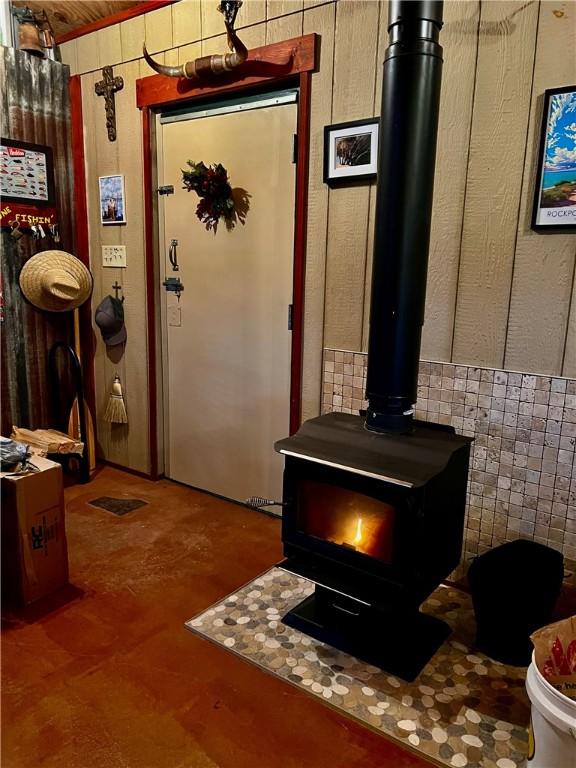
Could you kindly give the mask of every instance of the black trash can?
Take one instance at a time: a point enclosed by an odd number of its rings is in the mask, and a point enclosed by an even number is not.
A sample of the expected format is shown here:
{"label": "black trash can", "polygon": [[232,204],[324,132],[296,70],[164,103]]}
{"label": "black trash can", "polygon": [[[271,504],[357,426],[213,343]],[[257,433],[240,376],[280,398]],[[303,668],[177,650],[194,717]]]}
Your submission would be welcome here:
{"label": "black trash can", "polygon": [[477,624],[476,644],[478,649],[495,660],[511,665],[526,666],[530,663],[532,650],[531,633],[552,621],[552,613],[561,589],[563,578],[563,557],[561,553],[547,546],[528,540],[516,540],[497,547],[475,558],[469,569],[468,576]]}

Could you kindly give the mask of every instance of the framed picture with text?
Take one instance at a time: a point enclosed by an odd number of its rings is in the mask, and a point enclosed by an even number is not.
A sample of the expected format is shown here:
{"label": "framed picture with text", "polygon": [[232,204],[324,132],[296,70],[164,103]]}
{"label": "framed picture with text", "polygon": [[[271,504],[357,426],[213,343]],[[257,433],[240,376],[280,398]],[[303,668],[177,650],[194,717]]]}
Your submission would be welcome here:
{"label": "framed picture with text", "polygon": [[369,119],[326,126],[324,132],[324,182],[331,186],[338,186],[376,179],[377,169],[379,122],[378,117]]}
{"label": "framed picture with text", "polygon": [[543,115],[531,228],[536,231],[542,233],[576,232],[576,86],[545,90]]}
{"label": "framed picture with text", "polygon": [[52,149],[48,146],[2,138],[0,142],[0,194],[3,203],[12,203],[29,205],[37,207],[55,206],[55,194]]}

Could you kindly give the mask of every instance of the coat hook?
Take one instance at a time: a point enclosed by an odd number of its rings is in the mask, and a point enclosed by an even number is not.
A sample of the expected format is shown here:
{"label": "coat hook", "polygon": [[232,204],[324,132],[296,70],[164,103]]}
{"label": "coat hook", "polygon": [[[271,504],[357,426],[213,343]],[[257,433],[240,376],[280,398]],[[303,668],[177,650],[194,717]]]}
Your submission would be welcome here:
{"label": "coat hook", "polygon": [[[117,301],[118,299],[118,292],[122,290],[122,286],[118,284],[118,283],[117,279],[114,284],[113,283],[112,288],[115,292],[115,297]],[[124,295],[122,294],[120,301],[124,302]]]}

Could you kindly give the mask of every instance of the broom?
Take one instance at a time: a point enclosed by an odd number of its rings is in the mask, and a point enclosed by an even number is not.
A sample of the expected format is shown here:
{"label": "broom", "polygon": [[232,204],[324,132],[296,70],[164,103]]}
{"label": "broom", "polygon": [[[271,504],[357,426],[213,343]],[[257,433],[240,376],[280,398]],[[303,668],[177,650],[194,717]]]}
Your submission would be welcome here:
{"label": "broom", "polygon": [[123,424],[128,422],[126,410],[123,395],[121,383],[119,376],[116,373],[112,387],[104,418],[107,422]]}

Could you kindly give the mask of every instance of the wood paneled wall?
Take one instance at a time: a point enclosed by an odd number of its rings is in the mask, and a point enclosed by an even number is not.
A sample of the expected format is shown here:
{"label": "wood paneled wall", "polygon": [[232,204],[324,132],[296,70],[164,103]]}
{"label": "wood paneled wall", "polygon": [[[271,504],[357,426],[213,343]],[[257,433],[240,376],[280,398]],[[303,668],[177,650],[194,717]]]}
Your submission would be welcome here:
{"label": "wood paneled wall", "polygon": [[[538,235],[529,229],[544,89],[576,82],[576,10],[574,2],[445,0],[445,24],[441,39],[445,53],[427,302],[422,358],[576,377],[576,300],[574,285],[576,238],[571,235]],[[375,186],[328,189],[322,182],[323,125],[378,115],[381,95],[381,68],[386,42],[387,3],[357,0],[245,0],[238,19],[246,44],[256,46],[312,32],[321,34],[320,65],[312,84],[311,153],[304,349],[303,417],[319,413],[322,347],[361,350],[366,349],[375,197]],[[62,45],[62,57],[83,80],[92,259],[97,275],[97,296],[105,294],[116,277],[125,284],[129,339],[122,367],[131,424],[122,436],[109,435],[101,442],[106,458],[147,471],[146,359],[141,176],[140,118],[134,100],[134,80],[152,73],[140,57],[142,41],[167,64],[224,50],[225,40],[215,0],[182,0],[176,4]],[[97,176],[112,172],[126,174],[128,225],[121,230],[97,224]],[[114,146],[105,139],[103,101],[95,97],[92,88],[102,66],[112,63],[125,80],[124,90],[117,95],[118,140]],[[119,274],[99,268],[101,243],[124,242],[128,247],[128,268]],[[99,347],[97,392],[102,408],[115,367]],[[100,435],[110,426],[100,425]]]}
{"label": "wood paneled wall", "polygon": [[[144,254],[144,225],[142,203],[143,186],[140,113],[135,108],[135,83],[140,75],[140,62],[132,61],[115,67],[114,73],[124,79],[124,88],[115,95],[116,105],[117,141],[108,142],[102,97],[96,97],[93,84],[101,78],[101,72],[91,72],[82,77],[82,83],[85,153],[87,168],[87,198],[91,264],[94,277],[93,309],[107,294],[115,295],[112,286],[116,280],[122,287],[127,338],[125,346],[109,348],[103,344],[98,327],[93,328],[97,339],[95,362],[98,443],[101,454],[108,460],[144,472],[148,471],[149,453],[147,437],[148,424],[145,277]],[[127,224],[120,226],[103,226],[100,221],[98,176],[124,174]],[[111,386],[116,372],[121,378],[128,416],[128,425],[111,424],[103,420]],[[102,268],[101,245],[126,245],[128,268]]]}

